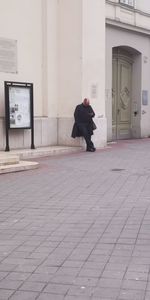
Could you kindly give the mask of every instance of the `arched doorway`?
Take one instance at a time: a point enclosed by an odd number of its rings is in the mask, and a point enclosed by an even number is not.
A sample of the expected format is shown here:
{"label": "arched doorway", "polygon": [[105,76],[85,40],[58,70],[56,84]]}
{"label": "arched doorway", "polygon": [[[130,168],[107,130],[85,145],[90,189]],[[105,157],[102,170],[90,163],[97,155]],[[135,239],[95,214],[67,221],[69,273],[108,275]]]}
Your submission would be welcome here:
{"label": "arched doorway", "polygon": [[132,137],[132,80],[132,73],[133,57],[132,53],[125,49],[125,47],[113,47],[112,74],[112,140],[124,139],[128,139]]}

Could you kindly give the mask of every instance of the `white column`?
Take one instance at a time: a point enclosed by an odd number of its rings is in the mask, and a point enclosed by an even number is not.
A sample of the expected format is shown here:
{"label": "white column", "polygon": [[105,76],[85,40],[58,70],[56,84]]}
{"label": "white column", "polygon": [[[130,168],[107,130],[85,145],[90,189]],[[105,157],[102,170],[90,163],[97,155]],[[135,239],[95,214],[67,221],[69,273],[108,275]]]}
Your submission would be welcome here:
{"label": "white column", "polygon": [[59,53],[58,57],[60,58],[59,65],[59,105],[58,109],[59,127],[59,144],[73,144],[80,143],[80,140],[76,139],[75,142],[70,136],[73,123],[73,113],[76,105],[82,102],[84,97],[89,97],[96,114],[95,120],[97,125],[97,129],[94,134],[94,140],[96,147],[104,146],[106,142],[106,131],[105,108],[105,0],[60,0],[59,5]]}
{"label": "white column", "polygon": [[[41,0],[42,6],[42,100],[43,98],[42,105],[43,103],[42,112],[42,117],[36,120],[37,128],[36,133],[37,131],[41,140],[41,145],[50,145],[57,144],[57,126],[58,98],[58,89],[59,91],[58,82],[58,0]],[[39,131],[41,134],[39,135]]]}
{"label": "white column", "polygon": [[95,119],[97,125],[97,129],[94,133],[94,142],[97,147],[104,146],[106,143],[106,130],[105,107],[105,1],[93,0],[83,0],[82,5],[82,13],[83,11],[82,20],[82,72],[83,76],[82,87],[82,98],[89,97],[92,106],[96,114]]}
{"label": "white column", "polygon": [[58,55],[59,61],[59,83],[58,87],[59,95],[58,118],[59,129],[58,132],[58,138],[59,144],[69,145],[78,144],[79,140],[77,139],[75,140],[71,138],[71,132],[73,124],[73,113],[76,105],[81,102],[82,96],[82,0],[60,0],[59,3],[59,51]]}

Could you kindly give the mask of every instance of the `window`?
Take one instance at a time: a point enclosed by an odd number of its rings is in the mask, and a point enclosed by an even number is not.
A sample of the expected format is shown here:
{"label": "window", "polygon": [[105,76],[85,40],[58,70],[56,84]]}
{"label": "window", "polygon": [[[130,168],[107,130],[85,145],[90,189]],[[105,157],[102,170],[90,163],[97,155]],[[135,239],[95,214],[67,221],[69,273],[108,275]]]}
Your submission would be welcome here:
{"label": "window", "polygon": [[134,0],[120,0],[120,3],[131,6],[133,7],[134,5]]}

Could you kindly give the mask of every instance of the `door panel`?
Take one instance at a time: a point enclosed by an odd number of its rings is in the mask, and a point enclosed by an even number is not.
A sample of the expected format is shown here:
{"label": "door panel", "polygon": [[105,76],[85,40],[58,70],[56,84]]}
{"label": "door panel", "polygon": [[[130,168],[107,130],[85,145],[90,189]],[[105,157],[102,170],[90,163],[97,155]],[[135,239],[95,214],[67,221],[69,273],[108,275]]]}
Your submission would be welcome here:
{"label": "door panel", "polygon": [[117,63],[116,59],[113,59],[113,63],[112,70],[113,68],[112,84],[112,133],[113,139],[116,139],[117,133],[117,125],[116,127],[117,119],[117,76],[118,78],[117,69]]}
{"label": "door panel", "polygon": [[129,62],[125,59],[118,57],[113,59],[113,74],[112,79],[113,77],[112,86],[112,123],[113,139],[126,139],[131,138],[131,93],[132,63]]}

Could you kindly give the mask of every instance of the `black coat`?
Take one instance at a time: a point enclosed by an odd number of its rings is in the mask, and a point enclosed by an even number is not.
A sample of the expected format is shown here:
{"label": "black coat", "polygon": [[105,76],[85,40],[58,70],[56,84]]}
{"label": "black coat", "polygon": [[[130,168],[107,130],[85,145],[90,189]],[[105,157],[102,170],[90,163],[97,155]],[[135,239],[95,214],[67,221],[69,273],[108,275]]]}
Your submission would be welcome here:
{"label": "black coat", "polygon": [[80,131],[79,127],[86,126],[91,136],[92,134],[93,136],[93,130],[96,129],[96,125],[94,123],[92,118],[96,115],[95,114],[91,106],[90,105],[86,106],[82,104],[78,105],[77,106],[74,113],[75,123],[74,123],[71,136],[74,138],[77,137],[81,137],[82,135],[81,131]]}

